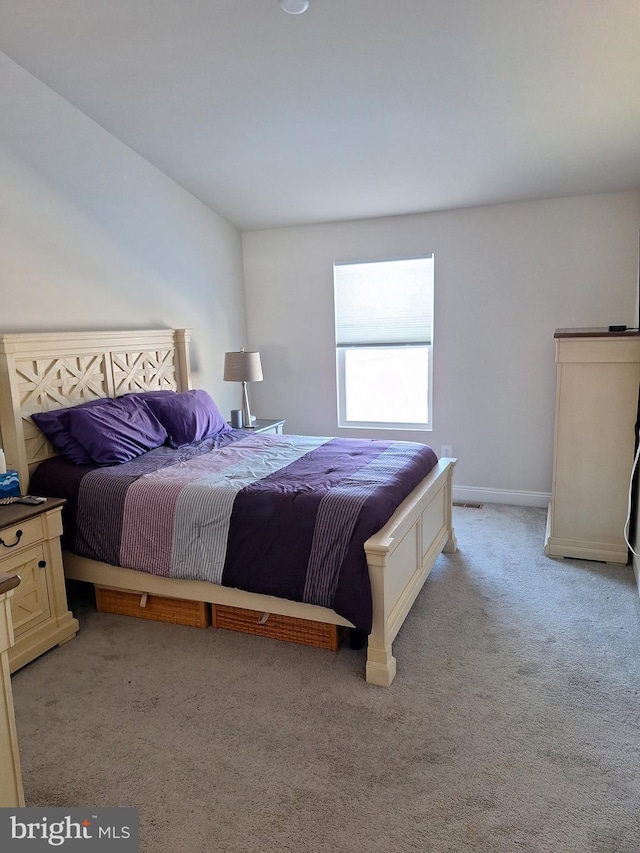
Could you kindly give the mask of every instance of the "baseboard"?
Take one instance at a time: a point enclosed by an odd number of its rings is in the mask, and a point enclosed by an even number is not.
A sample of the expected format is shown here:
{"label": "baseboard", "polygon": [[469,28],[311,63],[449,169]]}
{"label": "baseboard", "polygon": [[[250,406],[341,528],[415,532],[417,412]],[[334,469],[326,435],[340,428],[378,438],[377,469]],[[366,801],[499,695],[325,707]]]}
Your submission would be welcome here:
{"label": "baseboard", "polygon": [[496,503],[521,506],[547,507],[551,499],[551,493],[528,492],[522,491],[465,486],[453,485],[453,500],[458,502],[481,503]]}

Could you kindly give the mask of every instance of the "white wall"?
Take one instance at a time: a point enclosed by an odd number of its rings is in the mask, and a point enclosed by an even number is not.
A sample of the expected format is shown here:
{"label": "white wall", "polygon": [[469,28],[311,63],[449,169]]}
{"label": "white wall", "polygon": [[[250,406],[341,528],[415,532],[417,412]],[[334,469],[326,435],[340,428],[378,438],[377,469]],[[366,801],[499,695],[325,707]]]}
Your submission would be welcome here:
{"label": "white wall", "polygon": [[240,403],[237,386],[222,382],[223,353],[244,345],[246,333],[242,273],[241,238],[237,230],[0,52],[0,331],[192,327],[193,382],[214,394],[224,412]]}
{"label": "white wall", "polygon": [[[230,225],[5,56],[0,56],[0,331],[185,326],[193,329],[194,383],[211,391],[225,412],[239,404],[239,388],[221,381],[223,352],[248,344],[262,351],[266,380],[251,387],[255,412],[262,416],[286,417],[290,431],[336,435],[332,261],[436,253],[436,312],[433,433],[400,433],[434,445],[451,444],[460,460],[455,483],[478,489],[538,494],[550,491],[555,376],[553,334],[555,327],[633,323],[637,272],[637,232],[640,222],[640,193],[634,192],[248,233],[242,237]],[[243,258],[248,326],[244,323]]]}
{"label": "white wall", "polygon": [[[555,395],[554,330],[559,327],[605,326],[614,323],[634,324],[640,218],[640,192],[632,192],[473,208],[446,212],[252,232],[242,235],[249,344],[262,352],[265,381],[251,386],[253,412],[262,417],[287,417],[286,429],[294,433],[390,436],[430,443],[439,454],[441,444],[451,444],[459,461],[455,478],[459,495],[481,490],[483,499],[544,504],[551,489]],[[434,431],[386,433],[337,429],[332,262],[405,256],[431,252],[435,254]]]}

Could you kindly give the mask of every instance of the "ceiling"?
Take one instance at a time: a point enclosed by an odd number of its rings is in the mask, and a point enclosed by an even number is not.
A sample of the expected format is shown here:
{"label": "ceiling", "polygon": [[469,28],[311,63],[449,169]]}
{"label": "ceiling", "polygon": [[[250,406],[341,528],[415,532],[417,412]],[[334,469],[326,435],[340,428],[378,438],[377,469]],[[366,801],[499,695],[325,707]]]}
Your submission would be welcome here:
{"label": "ceiling", "polygon": [[636,0],[312,0],[305,15],[286,15],[275,0],[0,0],[0,50],[241,230],[448,209],[520,200],[640,188],[640,2]]}

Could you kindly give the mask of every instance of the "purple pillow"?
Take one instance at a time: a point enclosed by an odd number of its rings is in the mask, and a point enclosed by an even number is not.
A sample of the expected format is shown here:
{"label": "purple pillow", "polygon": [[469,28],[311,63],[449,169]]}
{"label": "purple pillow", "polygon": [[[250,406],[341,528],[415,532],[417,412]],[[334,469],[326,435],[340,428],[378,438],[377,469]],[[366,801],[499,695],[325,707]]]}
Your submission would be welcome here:
{"label": "purple pillow", "polygon": [[176,393],[171,391],[148,392],[134,396],[141,397],[167,431],[170,445],[175,448],[220,435],[231,431],[212,398],[206,391],[195,389],[189,391]]}
{"label": "purple pillow", "polygon": [[[93,460],[81,444],[72,437],[64,424],[64,416],[72,409],[68,408],[60,409],[32,414],[32,420],[51,443],[64,457],[77,464],[92,464]],[[87,408],[92,408],[98,406],[108,405],[110,401],[108,398],[97,398],[71,408],[76,411]]]}
{"label": "purple pillow", "polygon": [[100,465],[111,465],[126,462],[146,452],[162,445],[167,440],[167,432],[141,399],[133,395],[113,400],[109,400],[107,404],[99,407],[87,408],[82,407],[68,410],[63,417],[63,423],[71,435],[85,450],[94,462]]}

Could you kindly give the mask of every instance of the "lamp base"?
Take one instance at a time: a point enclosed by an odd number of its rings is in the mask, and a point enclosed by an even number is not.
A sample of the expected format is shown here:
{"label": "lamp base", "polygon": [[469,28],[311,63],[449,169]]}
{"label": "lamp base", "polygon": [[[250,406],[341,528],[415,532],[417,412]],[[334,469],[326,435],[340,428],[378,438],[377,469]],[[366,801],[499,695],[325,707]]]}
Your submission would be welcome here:
{"label": "lamp base", "polygon": [[247,381],[242,381],[243,391],[243,428],[248,429],[253,428],[253,423],[256,419],[251,414],[249,400]]}

